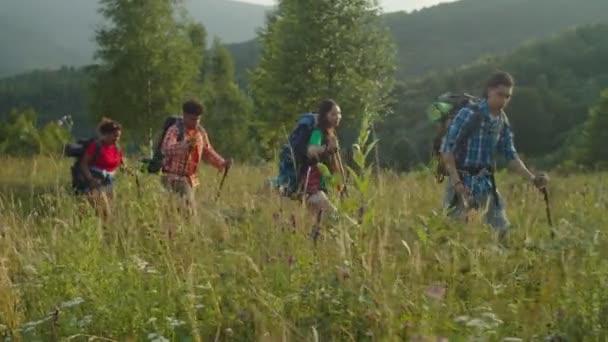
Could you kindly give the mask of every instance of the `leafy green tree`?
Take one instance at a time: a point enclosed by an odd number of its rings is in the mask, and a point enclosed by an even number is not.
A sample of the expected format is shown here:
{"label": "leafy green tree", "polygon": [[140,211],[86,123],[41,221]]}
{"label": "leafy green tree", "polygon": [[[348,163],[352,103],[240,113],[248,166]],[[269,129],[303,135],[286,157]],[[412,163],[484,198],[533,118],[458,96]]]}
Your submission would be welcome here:
{"label": "leafy green tree", "polygon": [[207,111],[204,123],[209,130],[209,134],[214,146],[223,154],[244,159],[250,159],[256,145],[252,140],[251,134],[252,122],[252,103],[239,88],[234,79],[234,65],[229,51],[216,39],[212,48],[207,66],[205,70],[206,79],[204,92]]}
{"label": "leafy green tree", "polygon": [[31,109],[25,110],[12,110],[8,116],[7,120],[0,122],[0,154],[4,154],[14,156],[30,156],[39,154],[54,155],[61,154],[63,145],[70,139],[70,133],[68,129],[57,122],[52,121],[46,124],[42,129],[38,129],[37,124],[37,115],[35,111]]}
{"label": "leafy green tree", "polygon": [[0,153],[14,156],[25,155],[34,155],[39,153],[40,145],[39,133],[36,126],[37,122],[37,115],[32,109],[22,111],[12,110],[8,118],[0,127]]}
{"label": "leafy green tree", "polygon": [[602,91],[599,103],[591,109],[589,118],[587,124],[587,140],[586,138],[587,155],[588,161],[594,164],[599,164],[603,166],[608,166],[608,150],[606,147],[606,143],[608,140],[608,88],[607,90]]}
{"label": "leafy green tree", "polygon": [[388,96],[394,84],[394,48],[387,31],[380,25],[379,10],[376,1],[364,0],[281,0],[276,11],[269,19],[267,26],[260,34],[262,46],[262,56],[259,65],[252,75],[251,89],[254,99],[256,115],[265,123],[261,135],[267,147],[272,148],[277,143],[285,140],[285,131],[280,128],[284,125],[290,129],[297,114],[305,111],[316,110],[317,103],[324,98],[331,97],[341,104],[346,124],[352,124],[358,121],[364,111],[383,113],[389,101]]}
{"label": "leafy green tree", "polygon": [[39,143],[40,149],[39,153],[45,155],[58,155],[63,153],[63,148],[66,143],[70,140],[71,136],[69,130],[56,121],[48,122],[43,128],[39,130]]}
{"label": "leafy green tree", "polygon": [[196,92],[196,86],[199,79],[203,51],[200,46],[202,33],[200,27],[194,28],[186,22],[177,22],[176,17],[179,1],[173,0],[101,0],[101,12],[109,23],[97,32],[96,38],[98,45],[96,57],[101,61],[93,87],[93,107],[96,115],[113,117],[121,121],[126,128],[125,133],[134,135],[138,138],[144,137],[152,130],[158,129],[167,114],[177,112],[182,101]]}

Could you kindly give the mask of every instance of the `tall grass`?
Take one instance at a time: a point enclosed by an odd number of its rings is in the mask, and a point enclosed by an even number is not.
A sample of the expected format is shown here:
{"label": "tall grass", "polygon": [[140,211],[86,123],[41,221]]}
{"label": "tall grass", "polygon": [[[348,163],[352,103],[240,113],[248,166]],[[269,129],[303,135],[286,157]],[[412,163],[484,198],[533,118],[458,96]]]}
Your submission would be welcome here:
{"label": "tall grass", "polygon": [[[141,189],[125,174],[118,182],[113,218],[102,223],[89,207],[67,193],[69,165],[62,161],[36,158],[27,160],[3,159],[0,171],[0,334],[10,340],[191,341],[234,340],[288,341],[365,340],[373,341],[432,340],[443,336],[451,340],[538,340],[561,337],[571,340],[605,340],[608,336],[607,182],[604,174],[554,179],[551,189],[555,236],[551,238],[541,194],[516,179],[500,174],[499,185],[508,202],[508,213],[513,224],[507,245],[503,245],[477,216],[468,227],[447,221],[440,209],[444,188],[435,183],[432,175],[423,172],[404,175],[386,172],[370,183],[365,199],[372,209],[360,226],[343,219],[325,221],[319,243],[310,240],[312,225],[300,203],[282,199],[271,193],[263,181],[275,172],[274,168],[234,167],[218,202],[213,201],[220,177],[207,167],[201,172],[202,185],[197,194],[197,215],[190,219],[179,217],[155,176],[141,176]],[[171,227],[177,229],[171,240],[166,232]]]}

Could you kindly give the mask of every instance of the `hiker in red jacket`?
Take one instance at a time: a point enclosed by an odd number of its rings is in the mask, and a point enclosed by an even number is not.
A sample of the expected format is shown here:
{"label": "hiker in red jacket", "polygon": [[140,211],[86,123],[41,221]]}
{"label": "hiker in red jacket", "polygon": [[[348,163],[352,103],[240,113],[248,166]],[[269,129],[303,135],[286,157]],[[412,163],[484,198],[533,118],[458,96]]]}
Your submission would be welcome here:
{"label": "hiker in red jacket", "polygon": [[98,127],[98,134],[99,138],[93,141],[87,146],[81,162],[81,170],[87,183],[84,187],[79,190],[86,195],[93,206],[98,209],[101,215],[106,219],[110,214],[110,207],[109,203],[113,198],[113,186],[117,169],[123,164],[124,153],[118,146],[122,131],[121,125],[117,122],[111,119],[103,118]]}

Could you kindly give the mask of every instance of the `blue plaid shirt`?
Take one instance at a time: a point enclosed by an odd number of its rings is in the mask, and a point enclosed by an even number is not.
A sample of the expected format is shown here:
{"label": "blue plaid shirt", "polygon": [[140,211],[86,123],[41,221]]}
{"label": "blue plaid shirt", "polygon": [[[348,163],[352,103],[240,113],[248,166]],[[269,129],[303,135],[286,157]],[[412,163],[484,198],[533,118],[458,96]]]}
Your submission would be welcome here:
{"label": "blue plaid shirt", "polygon": [[[455,153],[456,166],[467,169],[472,168],[480,169],[484,168],[491,169],[495,163],[494,155],[497,150],[509,161],[514,160],[518,157],[513,140],[513,134],[504,113],[497,117],[491,116],[489,112],[486,100],[482,100],[477,108],[465,107],[456,114],[450,126],[440,151],[444,153]],[[477,176],[465,175],[463,181],[467,188],[474,193],[486,192],[491,189],[490,176],[481,174]],[[480,129],[471,133],[468,139],[462,142],[462,148],[457,150],[456,142],[458,137],[463,133],[463,128],[468,126],[475,116],[475,111],[481,111],[483,118]]]}

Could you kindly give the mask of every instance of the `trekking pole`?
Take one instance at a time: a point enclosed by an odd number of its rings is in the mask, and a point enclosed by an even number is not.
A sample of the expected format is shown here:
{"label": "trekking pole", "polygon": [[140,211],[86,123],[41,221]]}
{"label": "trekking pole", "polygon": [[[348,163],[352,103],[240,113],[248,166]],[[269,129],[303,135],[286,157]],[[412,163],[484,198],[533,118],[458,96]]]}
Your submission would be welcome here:
{"label": "trekking pole", "polygon": [[136,172],[132,169],[128,167],[124,166],[124,171],[126,171],[126,173],[134,177],[136,185],[138,196],[142,197],[141,196],[141,186],[139,178]]}
{"label": "trekking pole", "polygon": [[141,196],[141,186],[140,181],[138,176],[134,171],[133,173],[133,177],[134,175],[137,190],[138,196],[142,197]]}
{"label": "trekking pole", "polygon": [[312,239],[315,246],[316,248],[316,246],[321,234],[321,223],[323,214],[323,210],[319,210],[318,214],[317,212],[316,222],[313,227],[311,234],[311,239]]}
{"label": "trekking pole", "polygon": [[216,195],[215,201],[217,201],[219,198],[220,197],[223,186],[229,170],[230,168],[230,166],[226,166],[224,169],[223,175],[219,186],[218,191]]}
{"label": "trekking pole", "polygon": [[540,189],[543,195],[546,207],[546,213],[549,226],[553,227],[553,223],[552,218],[550,204],[548,192],[548,191],[545,186],[544,188]]}
{"label": "trekking pole", "polygon": [[310,176],[312,166],[309,165],[307,169],[306,178],[305,176],[304,191],[302,201],[302,205],[304,206],[306,202],[306,197],[308,188],[308,184]]}

